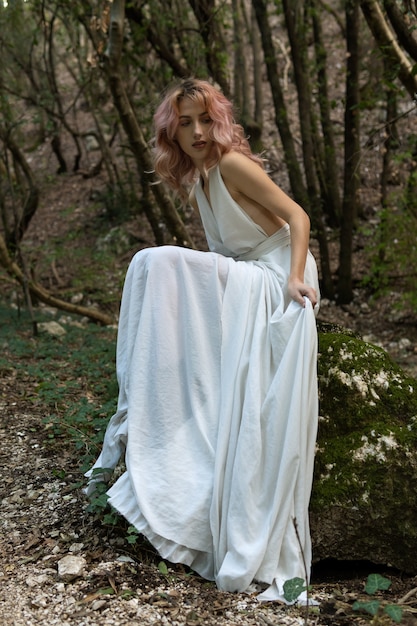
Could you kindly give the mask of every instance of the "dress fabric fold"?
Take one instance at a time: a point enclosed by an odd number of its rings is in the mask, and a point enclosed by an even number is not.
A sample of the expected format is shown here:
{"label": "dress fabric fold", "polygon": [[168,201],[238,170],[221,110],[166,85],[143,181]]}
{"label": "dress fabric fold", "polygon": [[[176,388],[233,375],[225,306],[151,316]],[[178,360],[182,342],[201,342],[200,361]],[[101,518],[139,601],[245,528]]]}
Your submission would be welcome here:
{"label": "dress fabric fold", "polygon": [[[107,428],[101,455],[87,475],[91,480],[86,492],[92,492],[98,480],[107,479],[124,453],[127,471],[108,489],[109,503],[146,537],[165,559],[186,564],[225,591],[245,591],[254,581],[266,584],[260,600],[283,600],[283,582],[295,577],[308,578],[311,556],[308,508],[312,483],[318,412],[316,365],[317,343],[315,313],[308,298],[303,307],[288,298],[287,283],[290,266],[291,239],[288,225],[269,237],[230,196],[217,166],[209,173],[210,204],[199,181],[196,186],[196,196],[210,251],[202,252],[171,246],[144,249],[135,255],[126,274],[120,313],[117,349],[118,407]],[[304,280],[318,290],[317,270],[314,259],[309,252]]]}

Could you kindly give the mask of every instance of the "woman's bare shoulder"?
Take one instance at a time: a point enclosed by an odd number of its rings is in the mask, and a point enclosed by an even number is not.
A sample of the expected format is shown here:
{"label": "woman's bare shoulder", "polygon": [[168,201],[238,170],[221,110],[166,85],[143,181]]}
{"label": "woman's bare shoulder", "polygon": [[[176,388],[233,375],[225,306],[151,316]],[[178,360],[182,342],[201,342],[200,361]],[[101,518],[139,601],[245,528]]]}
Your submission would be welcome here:
{"label": "woman's bare shoulder", "polygon": [[230,151],[222,156],[219,165],[220,172],[224,180],[228,182],[235,187],[244,189],[247,185],[256,184],[265,184],[265,182],[269,182],[269,178],[263,168],[256,162],[245,155],[236,151]]}
{"label": "woman's bare shoulder", "polygon": [[251,167],[251,165],[257,165],[250,158],[243,154],[234,150],[232,150],[222,155],[219,164],[219,169],[222,174],[233,173],[247,167]]}

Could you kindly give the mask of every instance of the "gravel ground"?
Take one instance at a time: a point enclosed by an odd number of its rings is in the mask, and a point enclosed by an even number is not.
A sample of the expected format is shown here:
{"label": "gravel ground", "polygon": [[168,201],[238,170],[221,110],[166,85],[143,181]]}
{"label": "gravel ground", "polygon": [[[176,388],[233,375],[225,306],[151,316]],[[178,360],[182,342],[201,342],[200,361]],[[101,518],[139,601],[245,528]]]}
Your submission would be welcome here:
{"label": "gravel ground", "polygon": [[[56,450],[42,442],[40,418],[32,413],[21,413],[21,402],[8,402],[3,399],[0,404],[1,423],[0,434],[1,483],[0,590],[0,624],[7,626],[32,626],[40,624],[70,626],[177,624],[260,625],[283,624],[293,625],[306,623],[302,610],[274,604],[259,604],[255,595],[221,593],[211,584],[179,567],[168,566],[166,571],[159,567],[156,555],[149,551],[149,557],[138,561],[128,548],[123,534],[104,526],[92,515],[85,511],[86,504],[77,473],[71,474],[72,458],[62,450]],[[73,556],[79,568],[74,577],[62,570],[62,564],[69,555]],[[7,376],[2,378],[4,399],[7,386]]]}
{"label": "gravel ground", "polygon": [[[363,593],[364,571],[349,578],[315,575],[312,596],[320,602],[320,609],[312,608],[307,615],[304,608],[286,607],[276,603],[261,604],[256,599],[256,594],[231,594],[218,591],[215,586],[181,567],[168,564],[161,567],[158,556],[145,544],[133,548],[126,543],[126,527],[105,527],[101,520],[87,511],[74,456],[65,449],[65,443],[45,443],[41,414],[21,410],[26,402],[10,400],[10,379],[8,373],[0,378],[0,464],[2,479],[0,486],[1,505],[0,562],[0,626],[58,626],[147,626],[153,624],[221,626],[250,626],[301,625],[344,626],[369,624],[370,620],[352,611],[352,605]],[[417,605],[417,579],[404,579],[399,574],[392,577],[396,599],[406,596],[408,615],[402,623],[415,626],[417,622],[412,613]],[[70,556],[77,568],[72,574],[62,567]],[[381,626],[394,623],[384,618],[373,619],[372,624]]]}
{"label": "gravel ground", "polygon": [[[260,604],[254,594],[229,594],[218,591],[215,586],[181,567],[163,563],[150,546],[143,542],[133,546],[127,542],[127,524],[121,519],[116,526],[103,525],[103,515],[94,515],[86,511],[87,502],[82,490],[84,483],[73,443],[64,437],[50,441],[44,419],[49,414],[35,394],[39,383],[13,366],[16,355],[8,353],[10,365],[0,369],[0,495],[1,499],[0,534],[0,626],[58,625],[63,626],[106,626],[166,624],[249,626],[298,625],[345,626],[369,624],[371,620],[351,610],[356,599],[364,599],[364,582],[369,572],[362,567],[355,571],[343,564],[334,572],[313,568],[313,597],[320,602],[320,608],[309,610],[284,606],[276,603]],[[360,300],[342,311],[330,303],[324,303],[320,316],[323,321],[340,322],[381,345],[412,375],[417,375],[416,327],[392,316],[392,302],[382,303],[378,309],[367,306]],[[417,578],[405,578],[398,572],[388,572],[393,584],[383,601],[402,602],[407,610],[402,623],[417,626]],[[69,556],[74,558],[76,569],[72,576],[62,568]],[[373,626],[393,623],[384,616],[372,619]]]}

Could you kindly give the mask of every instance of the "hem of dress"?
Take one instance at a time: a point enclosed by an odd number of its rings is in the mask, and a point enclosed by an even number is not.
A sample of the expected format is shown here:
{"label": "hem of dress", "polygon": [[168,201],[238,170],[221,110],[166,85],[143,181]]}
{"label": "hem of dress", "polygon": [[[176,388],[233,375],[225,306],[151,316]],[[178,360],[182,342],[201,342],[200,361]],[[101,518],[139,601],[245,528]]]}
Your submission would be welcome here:
{"label": "hem of dress", "polygon": [[[138,508],[130,483],[129,474],[125,472],[107,492],[109,498],[108,503],[131,524],[150,542],[161,558],[175,564],[182,564],[190,568],[207,581],[216,582],[213,560],[209,552],[204,552],[181,545],[154,532]],[[283,590],[283,582],[277,576],[272,582],[262,581],[253,581],[246,589],[233,591],[224,590],[216,584],[219,590],[234,593],[252,594],[257,593],[256,599],[260,602],[279,602],[286,605],[298,604],[302,606],[319,604],[303,593],[293,602],[288,602],[285,598]]]}
{"label": "hem of dress", "polygon": [[145,537],[152,545],[161,557],[173,563],[180,563],[189,567],[207,580],[214,581],[214,565],[210,553],[200,550],[187,547],[163,536],[153,531],[149,524],[138,508],[135,497],[130,484],[130,479],[126,471],[108,491],[107,494],[109,497],[108,503],[116,510]]}

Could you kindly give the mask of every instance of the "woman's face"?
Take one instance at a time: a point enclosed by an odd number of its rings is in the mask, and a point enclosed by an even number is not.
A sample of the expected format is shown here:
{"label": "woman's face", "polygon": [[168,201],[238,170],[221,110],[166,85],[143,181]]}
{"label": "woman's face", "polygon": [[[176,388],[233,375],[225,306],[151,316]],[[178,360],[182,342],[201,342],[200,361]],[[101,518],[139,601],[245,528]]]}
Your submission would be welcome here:
{"label": "woman's face", "polygon": [[181,100],[179,107],[179,124],[176,132],[175,137],[181,149],[192,159],[196,166],[204,164],[208,157],[213,143],[208,134],[212,124],[212,120],[205,109],[203,105],[189,98],[186,97]]}

